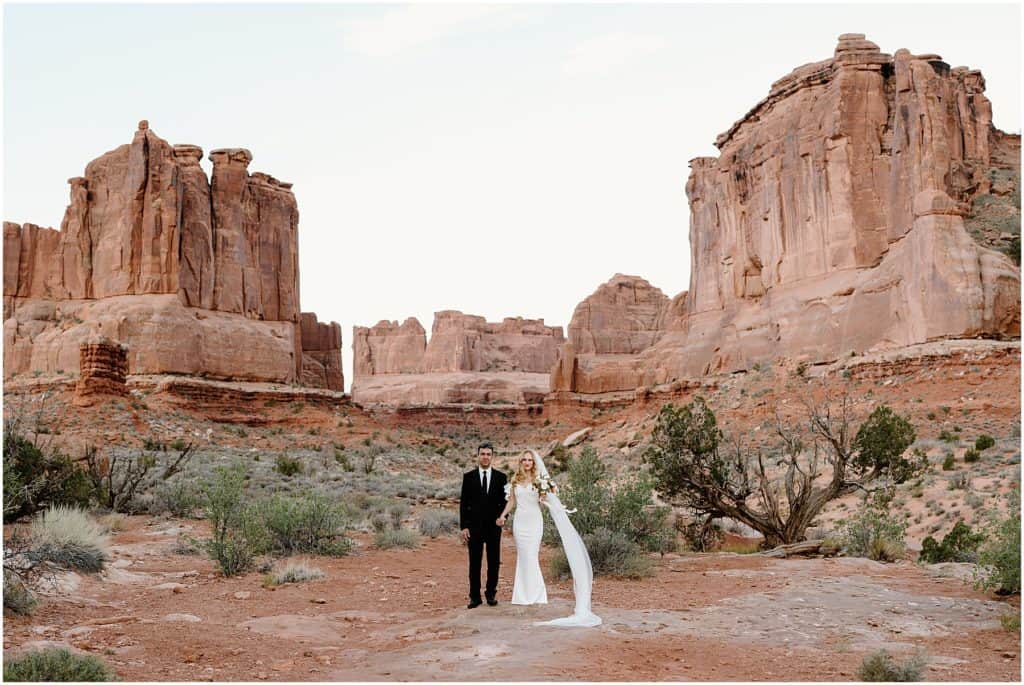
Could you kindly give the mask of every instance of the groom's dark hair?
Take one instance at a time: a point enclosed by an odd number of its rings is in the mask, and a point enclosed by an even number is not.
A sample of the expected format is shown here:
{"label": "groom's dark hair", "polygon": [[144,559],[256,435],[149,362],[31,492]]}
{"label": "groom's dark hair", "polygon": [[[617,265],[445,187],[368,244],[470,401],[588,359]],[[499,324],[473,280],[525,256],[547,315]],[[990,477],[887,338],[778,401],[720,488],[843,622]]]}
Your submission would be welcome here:
{"label": "groom's dark hair", "polygon": [[493,448],[491,443],[489,442],[482,442],[478,447],[477,453],[479,454],[481,450],[486,449],[490,449],[493,453]]}

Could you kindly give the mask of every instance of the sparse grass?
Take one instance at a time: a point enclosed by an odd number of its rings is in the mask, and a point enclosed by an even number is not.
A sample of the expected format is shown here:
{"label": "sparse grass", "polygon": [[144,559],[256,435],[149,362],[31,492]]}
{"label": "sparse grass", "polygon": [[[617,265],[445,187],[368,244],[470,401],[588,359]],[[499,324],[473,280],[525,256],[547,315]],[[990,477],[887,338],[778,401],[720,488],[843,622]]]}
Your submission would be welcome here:
{"label": "sparse grass", "polygon": [[288,583],[301,583],[306,582],[324,577],[324,573],[318,568],[311,566],[306,561],[294,560],[289,560],[266,576],[264,580],[264,586],[273,587]]}
{"label": "sparse grass", "polygon": [[761,551],[761,540],[755,539],[745,539],[741,540],[733,539],[728,539],[721,544],[718,551],[742,554],[751,554]]}
{"label": "sparse grass", "polygon": [[922,654],[918,654],[903,663],[896,662],[884,648],[866,657],[858,669],[857,675],[860,680],[866,682],[916,682],[921,680],[926,661]]}
{"label": "sparse grass", "polygon": [[93,682],[118,680],[114,670],[104,662],[95,656],[77,653],[63,647],[48,647],[40,650],[33,650],[12,658],[4,658],[3,680],[10,682]]}
{"label": "sparse grass", "polygon": [[295,475],[303,473],[303,465],[300,459],[284,454],[279,454],[275,460],[275,471],[284,476],[289,478]]}
{"label": "sparse grass", "polygon": [[99,518],[98,522],[107,533],[123,532],[127,526],[127,515],[117,512],[112,512]]}
{"label": "sparse grass", "polygon": [[[594,575],[604,575],[614,577],[637,579],[651,575],[653,571],[653,562],[636,543],[630,540],[622,533],[601,528],[582,536],[591,560]],[[569,575],[569,565],[563,549],[559,548],[550,563],[550,570],[556,577],[565,577]]]}
{"label": "sparse grass", "polygon": [[42,556],[63,567],[88,572],[99,572],[109,558],[107,538],[102,526],[90,517],[84,510],[74,507],[54,506],[40,514],[31,524],[31,537],[34,545]]}
{"label": "sparse grass", "polygon": [[1000,616],[1000,623],[1003,629],[1008,632],[1019,632],[1021,625],[1021,617],[1019,611],[1015,611],[1011,610],[1006,612]]}

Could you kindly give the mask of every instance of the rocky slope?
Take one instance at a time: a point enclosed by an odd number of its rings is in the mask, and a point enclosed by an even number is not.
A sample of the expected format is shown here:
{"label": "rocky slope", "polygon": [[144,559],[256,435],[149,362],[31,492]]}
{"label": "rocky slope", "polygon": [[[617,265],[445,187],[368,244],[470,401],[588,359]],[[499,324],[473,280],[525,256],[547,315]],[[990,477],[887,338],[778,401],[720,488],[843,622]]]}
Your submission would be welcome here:
{"label": "rocky slope", "polygon": [[87,165],[84,176],[70,179],[70,203],[59,231],[30,224],[4,224],[4,376],[78,369],[79,346],[95,333],[128,345],[131,374],[173,373],[241,380],[308,383],[341,390],[340,328],[321,335],[314,318],[305,326],[299,307],[297,205],[289,185],[262,173],[247,172],[252,155],[242,148],[212,151],[213,173],[209,180],[199,164],[203,151],[195,145],[171,145],[156,135],[143,120],[131,143],[107,153]]}
{"label": "rocky slope", "polygon": [[[605,305],[616,313],[590,319],[571,336],[552,375],[552,391],[587,393],[627,390],[747,368],[776,358],[819,364],[861,352],[900,347],[942,338],[1016,338],[1020,332],[1020,270],[1009,258],[971,239],[964,222],[978,197],[1012,194],[1013,188],[994,169],[1019,167],[1019,138],[994,130],[983,75],[965,67],[951,68],[936,55],[884,54],[861,34],[844,34],[831,59],[800,67],[774,84],[768,96],[716,140],[720,157],[693,159],[686,189],[690,202],[691,281],[689,290],[676,297],[655,320],[658,331],[645,330],[646,348],[596,346],[588,341],[614,335],[635,305],[612,299]],[[643,281],[618,277],[602,288],[640,286]]]}

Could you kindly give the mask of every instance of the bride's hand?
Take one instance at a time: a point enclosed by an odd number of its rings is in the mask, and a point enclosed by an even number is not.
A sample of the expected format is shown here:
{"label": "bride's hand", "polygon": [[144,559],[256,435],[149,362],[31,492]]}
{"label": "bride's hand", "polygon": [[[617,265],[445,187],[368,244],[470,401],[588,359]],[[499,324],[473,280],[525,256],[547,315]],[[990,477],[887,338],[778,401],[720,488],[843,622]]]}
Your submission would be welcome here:
{"label": "bride's hand", "polygon": [[496,520],[496,524],[500,527],[504,526],[506,522],[506,518],[505,516],[501,516]]}

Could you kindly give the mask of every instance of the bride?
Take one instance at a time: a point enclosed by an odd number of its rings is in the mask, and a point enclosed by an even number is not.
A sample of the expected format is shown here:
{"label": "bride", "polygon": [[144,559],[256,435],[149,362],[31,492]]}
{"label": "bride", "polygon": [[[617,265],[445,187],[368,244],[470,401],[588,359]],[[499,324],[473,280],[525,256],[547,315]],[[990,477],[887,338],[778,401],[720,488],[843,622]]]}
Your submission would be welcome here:
{"label": "bride", "polygon": [[542,501],[548,509],[559,533],[572,575],[576,602],[574,613],[568,617],[536,623],[534,625],[568,626],[598,626],[603,621],[591,611],[591,595],[593,576],[589,555],[582,540],[569,519],[568,514],[576,510],[567,510],[557,496],[557,491],[539,454],[532,449],[521,455],[518,467],[510,483],[506,485],[508,503],[496,523],[503,526],[510,511],[517,509],[513,527],[513,534],[517,550],[517,560],[511,604],[536,604],[547,603],[547,594],[539,562],[539,551],[543,530],[543,519],[539,505]]}

